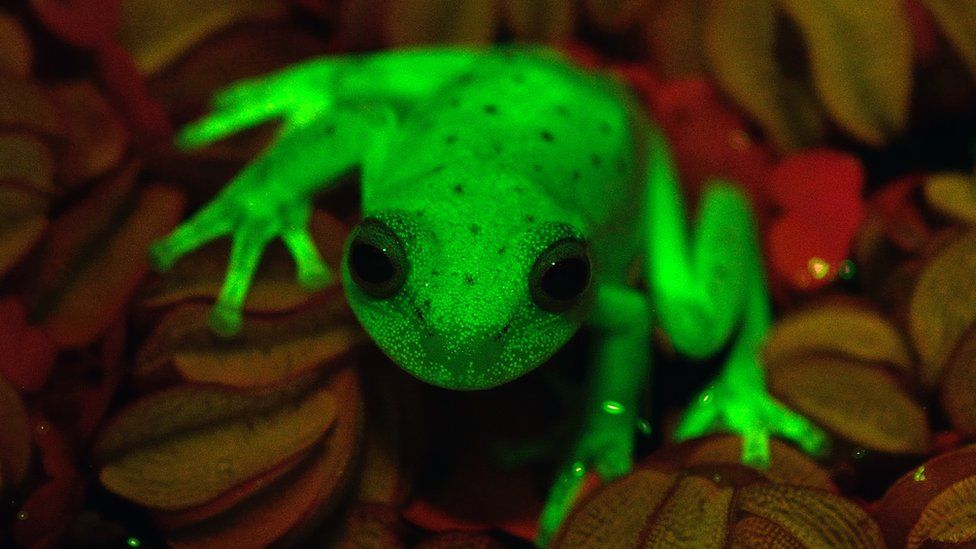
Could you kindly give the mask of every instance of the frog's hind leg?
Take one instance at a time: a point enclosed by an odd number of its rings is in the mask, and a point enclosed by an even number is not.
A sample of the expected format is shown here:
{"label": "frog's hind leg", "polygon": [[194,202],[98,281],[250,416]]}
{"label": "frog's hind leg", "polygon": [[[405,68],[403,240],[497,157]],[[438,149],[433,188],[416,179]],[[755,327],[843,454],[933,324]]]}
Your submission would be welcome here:
{"label": "frog's hind leg", "polygon": [[743,462],[763,467],[769,463],[769,436],[779,435],[792,440],[812,454],[822,450],[826,442],[824,434],[810,422],[773,399],[766,390],[764,372],[759,358],[762,344],[770,327],[771,315],[757,231],[747,197],[734,185],[715,181],[706,188],[701,204],[698,222],[690,241],[680,192],[666,142],[658,132],[652,131],[648,209],[649,230],[648,277],[659,322],[680,352],[696,357],[706,357],[721,349],[735,333],[727,364],[721,374],[690,406],[676,433],[678,440],[700,436],[715,430],[728,430],[743,435]]}

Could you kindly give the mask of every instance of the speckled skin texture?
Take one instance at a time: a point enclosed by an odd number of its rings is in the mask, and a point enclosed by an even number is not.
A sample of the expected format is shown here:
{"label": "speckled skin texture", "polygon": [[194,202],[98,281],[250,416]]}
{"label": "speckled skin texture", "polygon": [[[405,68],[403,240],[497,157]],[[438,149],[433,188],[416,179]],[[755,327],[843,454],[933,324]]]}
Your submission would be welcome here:
{"label": "speckled skin texture", "polygon": [[500,53],[482,58],[471,70],[463,71],[430,96],[398,112],[401,122],[387,136],[382,164],[364,169],[363,215],[384,220],[402,237],[411,265],[404,289],[391,299],[373,300],[349,280],[348,266],[344,266],[347,294],[359,320],[384,351],[406,370],[429,383],[456,389],[481,389],[509,382],[540,364],[563,345],[586,318],[588,299],[567,313],[550,313],[533,304],[529,291],[529,271],[542,249],[562,237],[575,234],[591,243],[594,287],[606,281],[621,282],[642,241],[636,221],[644,179],[637,156],[639,111],[632,109],[622,88],[555,58]]}

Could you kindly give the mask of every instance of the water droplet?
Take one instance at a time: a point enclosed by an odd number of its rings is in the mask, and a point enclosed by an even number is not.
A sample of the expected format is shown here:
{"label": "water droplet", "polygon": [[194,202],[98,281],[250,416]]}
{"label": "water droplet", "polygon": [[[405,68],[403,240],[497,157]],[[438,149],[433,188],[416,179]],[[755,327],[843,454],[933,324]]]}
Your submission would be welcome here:
{"label": "water droplet", "polygon": [[137,538],[133,537],[129,537],[126,541],[126,544],[130,547],[137,548],[142,546],[142,541]]}
{"label": "water droplet", "polygon": [[603,411],[609,414],[615,415],[619,415],[625,413],[625,407],[620,403],[616,401],[611,400],[607,400],[602,403],[602,407]]}
{"label": "water droplet", "polygon": [[715,473],[712,477],[713,482],[716,484],[720,484],[722,481],[722,477],[719,473]]}
{"label": "water droplet", "polygon": [[867,453],[866,449],[862,448],[855,448],[857,449],[853,450],[852,455],[854,459],[861,459],[865,457]]}
{"label": "water droplet", "polygon": [[637,420],[637,427],[639,431],[643,434],[647,436],[651,435],[652,431],[652,428],[649,422],[645,419],[642,418]]}
{"label": "water droplet", "polygon": [[817,257],[811,257],[808,263],[808,269],[812,277],[817,280],[822,280],[830,273],[830,264],[824,259]]}
{"label": "water droplet", "polygon": [[573,464],[572,469],[573,473],[577,478],[582,477],[585,473],[585,468],[582,462],[577,461]]}
{"label": "water droplet", "polygon": [[917,482],[925,481],[926,479],[925,467],[924,465],[917,468],[913,475],[913,479]]}
{"label": "water droplet", "polygon": [[712,400],[712,396],[710,392],[707,392],[702,395],[700,400],[703,404],[707,404],[708,403]]}
{"label": "water droplet", "polygon": [[843,261],[840,266],[839,271],[839,277],[845,280],[849,280],[853,278],[856,272],[855,265],[853,261],[848,259]]}
{"label": "water droplet", "polygon": [[29,518],[29,514],[25,511],[19,511],[16,516],[17,520],[21,521],[25,521]]}

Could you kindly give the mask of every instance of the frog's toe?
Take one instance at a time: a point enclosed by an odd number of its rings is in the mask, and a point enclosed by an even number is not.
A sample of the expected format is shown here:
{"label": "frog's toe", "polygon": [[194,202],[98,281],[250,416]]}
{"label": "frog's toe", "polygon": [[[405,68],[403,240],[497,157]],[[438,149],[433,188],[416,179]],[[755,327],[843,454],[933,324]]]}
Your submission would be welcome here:
{"label": "frog's toe", "polygon": [[240,310],[231,306],[218,304],[213,307],[209,318],[211,329],[217,334],[223,337],[232,337],[240,332],[243,324],[243,316]]}
{"label": "frog's toe", "polygon": [[830,438],[825,432],[808,419],[778,403],[772,402],[773,411],[772,429],[775,433],[797,444],[807,453],[814,456],[823,455],[830,447]]}
{"label": "frog's toe", "polygon": [[327,265],[321,256],[308,229],[304,228],[285,232],[281,237],[296,262],[299,283],[306,289],[312,291],[324,288],[332,282],[332,276]]}
{"label": "frog's toe", "polygon": [[607,480],[615,479],[628,473],[632,467],[631,449],[621,445],[608,447],[594,459],[594,467],[597,473],[602,479]]}

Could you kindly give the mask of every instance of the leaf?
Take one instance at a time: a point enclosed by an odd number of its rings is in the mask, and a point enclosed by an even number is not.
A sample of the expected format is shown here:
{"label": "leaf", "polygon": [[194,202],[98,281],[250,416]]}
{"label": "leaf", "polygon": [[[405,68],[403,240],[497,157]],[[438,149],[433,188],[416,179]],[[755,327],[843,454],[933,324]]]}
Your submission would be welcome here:
{"label": "leaf", "polygon": [[701,15],[707,8],[709,0],[660,0],[654,2],[646,28],[645,37],[650,49],[651,58],[661,75],[667,78],[697,77],[706,74],[707,62],[702,48],[703,20]]}
{"label": "leaf", "polygon": [[[662,467],[679,465],[683,468],[715,467],[721,465],[740,465],[742,457],[742,437],[726,435],[713,435],[687,441],[654,453],[648,459],[648,463],[660,463]],[[767,469],[754,471],[771,482],[821,489],[831,492],[838,492],[829,474],[796,448],[774,437],[770,442],[771,458],[771,466]]]}
{"label": "leaf", "polygon": [[[219,242],[204,247],[178,261],[162,278],[160,284],[143,300],[143,304],[152,307],[168,306],[185,300],[202,297],[215,300],[223,283],[228,263],[230,246],[225,238]],[[309,292],[298,284],[293,260],[285,248],[276,242],[270,246],[262,257],[260,266],[244,304],[244,310],[248,312],[280,312],[294,310],[314,299],[316,294]],[[311,231],[318,248],[334,275],[339,267],[348,228],[333,217],[320,212],[314,212],[311,224]],[[337,284],[340,276],[333,276],[333,284]]]}
{"label": "leaf", "polygon": [[786,316],[775,323],[765,342],[763,357],[768,370],[797,356],[810,353],[839,354],[857,361],[891,365],[907,375],[914,375],[914,362],[910,351],[901,334],[887,319],[877,312],[864,306],[844,303],[828,303]]}
{"label": "leaf", "polygon": [[53,90],[53,96],[60,109],[65,121],[68,148],[62,160],[63,179],[78,184],[104,174],[114,167],[120,164],[128,144],[128,136],[124,124],[107,101],[91,83],[79,81],[60,85]]}
{"label": "leaf", "polygon": [[803,0],[777,0],[778,5],[787,13],[800,29],[809,52],[814,84],[822,102],[836,122],[855,137],[871,145],[879,146],[904,129],[907,119],[912,70],[911,36],[902,0],[864,0],[854,3],[844,0],[829,0],[813,3]]}
{"label": "leaf", "polygon": [[26,79],[30,74],[33,61],[33,54],[29,38],[15,17],[0,13],[0,71],[7,72]]}
{"label": "leaf", "polygon": [[976,77],[976,7],[973,3],[950,0],[922,0],[923,4],[932,14],[946,36],[955,48],[962,59],[968,66],[971,73]]}
{"label": "leaf", "polygon": [[0,375],[0,424],[3,428],[0,432],[0,471],[3,475],[2,482],[4,486],[17,485],[24,481],[27,473],[31,455],[31,432],[26,408],[22,399],[15,389],[4,377]]}
{"label": "leaf", "polygon": [[882,548],[883,542],[878,527],[857,505],[833,494],[811,488],[774,484],[764,480],[752,470],[740,465],[730,465],[720,468],[699,467],[669,472],[652,466],[639,468],[625,476],[601,487],[574,509],[557,535],[554,547],[718,547],[729,545],[732,537],[741,540],[764,533],[764,543],[776,538],[782,547],[841,547]]}
{"label": "leaf", "polygon": [[585,0],[584,6],[588,15],[600,26],[606,29],[619,32],[627,29],[645,16],[648,4],[645,0]]}
{"label": "leaf", "polygon": [[498,14],[493,0],[390,0],[385,22],[387,38],[392,45],[398,46],[414,44],[487,44],[495,35]]}
{"label": "leaf", "polygon": [[139,70],[146,75],[155,73],[176,59],[192,46],[206,37],[237,22],[244,20],[264,20],[282,15],[283,4],[276,0],[172,0],[164,3],[151,0],[124,0],[122,4],[122,20],[119,32],[119,41],[132,54]]}
{"label": "leaf", "polygon": [[960,434],[970,438],[976,436],[976,324],[963,334],[958,345],[950,357],[941,382],[941,399],[943,407],[955,430]]}
{"label": "leaf", "polygon": [[[98,477],[106,488],[137,503],[159,509],[178,509],[201,504],[212,499],[309,447],[333,425],[336,413],[335,397],[326,389],[315,390],[294,401],[282,402],[275,408],[255,404],[255,397],[236,395],[225,389],[208,389],[182,386],[137,402],[114,423],[115,430],[127,427],[149,435],[143,446],[127,446],[126,451],[108,452],[103,446],[99,454],[106,456]],[[208,407],[215,418],[199,426],[203,417],[186,415],[192,411]],[[169,421],[158,415],[163,408],[171,410]],[[149,424],[140,424],[137,418],[149,416]],[[197,424],[197,429],[185,430],[187,424]],[[251,407],[253,414],[240,414]]]}
{"label": "leaf", "polygon": [[782,208],[782,212],[770,228],[767,236],[770,269],[797,289],[806,290],[819,288],[833,280],[839,275],[841,263],[849,256],[853,239],[864,216],[864,206],[861,193],[864,182],[864,171],[858,159],[845,153],[825,149],[805,151],[788,157],[774,169],[769,178],[768,191],[771,201]]}
{"label": "leaf", "polygon": [[928,263],[916,282],[909,306],[909,331],[921,361],[919,375],[921,381],[927,388],[935,386],[951,353],[963,333],[976,319],[976,286],[972,282],[972,273],[976,271],[976,232],[968,232],[948,245]]}
{"label": "leaf", "polygon": [[850,358],[811,354],[795,358],[770,370],[767,375],[771,393],[792,408],[824,427],[866,448],[893,453],[924,453],[928,450],[930,434],[924,410],[902,390],[890,374],[881,367],[872,364],[856,362]]}
{"label": "leaf", "polygon": [[889,488],[877,506],[874,516],[880,525],[889,547],[905,547],[913,549],[921,547],[968,546],[976,542],[976,446],[969,446],[936,457],[905,474]]}
{"label": "leaf", "polygon": [[47,143],[37,136],[27,133],[8,133],[0,135],[0,182],[19,184],[42,193],[52,193],[55,189],[53,184],[54,170],[54,160]]}
{"label": "leaf", "polygon": [[823,118],[810,92],[787,77],[776,62],[776,12],[774,0],[715,0],[707,11],[704,24],[704,51],[711,69],[722,88],[756,119],[770,137],[779,147],[789,150],[820,142],[825,130]]}
{"label": "leaf", "polygon": [[141,349],[137,363],[136,375],[144,376],[158,367],[172,363],[186,381],[208,383],[241,388],[269,385],[304,372],[345,355],[354,346],[369,340],[355,321],[342,298],[334,294],[328,301],[283,318],[247,318],[241,334],[231,340],[213,334],[208,322],[210,307],[205,305],[185,305],[174,310],[165,317]]}
{"label": "leaf", "polygon": [[883,548],[884,544],[877,524],[854,503],[830,494],[784,485],[753,485],[744,487],[739,493],[737,501],[739,513],[748,513],[774,524],[793,538],[795,546],[806,547],[844,547]]}
{"label": "leaf", "polygon": [[44,385],[55,361],[56,349],[45,332],[27,323],[25,310],[20,302],[12,297],[0,301],[0,373],[8,379],[19,392],[35,392]]}
{"label": "leaf", "polygon": [[358,452],[362,423],[360,395],[356,373],[348,368],[335,373],[328,382],[326,389],[336,398],[337,416],[333,427],[320,444],[313,446],[308,456],[280,478],[222,513],[200,523],[167,533],[167,540],[173,547],[192,548],[264,546],[274,541],[283,546],[301,546],[310,531],[318,527],[343,495],[351,479],[352,463]]}
{"label": "leaf", "polygon": [[927,203],[941,213],[957,221],[971,225],[976,224],[976,178],[971,174],[953,172],[930,175],[924,186],[924,192]]}
{"label": "leaf", "polygon": [[57,115],[44,90],[37,84],[18,78],[11,74],[0,73],[0,126],[22,129],[38,133],[44,136],[55,136],[61,134],[61,126]]}
{"label": "leaf", "polygon": [[138,193],[134,192],[135,166],[130,166],[96,189],[94,193],[52,223],[31,293],[31,316],[41,324],[59,346],[78,347],[92,342],[122,313],[137,285],[148,270],[148,249],[151,242],[164,235],[176,225],[183,207],[182,196],[172,188],[151,186]]}
{"label": "leaf", "polygon": [[543,41],[549,42],[567,39],[573,31],[573,25],[575,21],[575,10],[572,0],[503,0],[505,14],[508,22],[517,37],[524,40]]}
{"label": "leaf", "polygon": [[0,185],[0,276],[8,270],[39,240],[48,224],[45,212],[47,208],[47,201],[35,193],[26,190]]}

